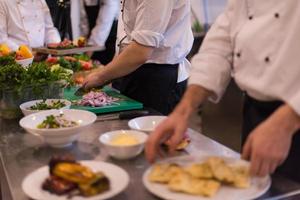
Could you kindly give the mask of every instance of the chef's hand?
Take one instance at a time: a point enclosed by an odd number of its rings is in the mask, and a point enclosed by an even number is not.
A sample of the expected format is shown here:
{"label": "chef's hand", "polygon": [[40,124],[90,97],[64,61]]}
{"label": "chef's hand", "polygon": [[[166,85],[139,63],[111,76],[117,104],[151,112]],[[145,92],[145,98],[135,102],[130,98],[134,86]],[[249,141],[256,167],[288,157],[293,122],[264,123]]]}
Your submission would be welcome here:
{"label": "chef's hand", "polygon": [[251,161],[250,171],[252,175],[261,176],[265,176],[274,172],[276,168],[284,162],[288,155],[290,148],[293,135],[299,127],[299,118],[292,110],[289,106],[286,105],[281,107],[270,116],[267,120],[263,122],[251,132],[243,148],[242,157]]}
{"label": "chef's hand", "polygon": [[154,161],[157,154],[159,154],[160,145],[165,142],[168,141],[167,145],[170,152],[171,153],[173,153],[176,149],[177,145],[181,142],[184,137],[187,127],[188,119],[183,117],[181,113],[177,111],[174,111],[168,118],[158,125],[154,132],[151,133],[148,139],[146,144],[145,149],[146,156],[149,162],[153,162]]}
{"label": "chef's hand", "polygon": [[173,153],[178,145],[182,140],[185,136],[186,131],[189,118],[193,112],[197,110],[198,106],[204,102],[208,97],[212,95],[212,92],[208,90],[201,86],[191,84],[193,85],[189,85],[180,103],[176,106],[175,110],[171,113],[167,119],[160,123],[153,133],[151,133],[147,141],[145,148],[146,157],[149,162],[153,162],[157,154],[159,153],[160,145],[161,144],[167,141],[168,148],[171,154]]}
{"label": "chef's hand", "polygon": [[86,90],[97,87],[98,86],[100,86],[104,84],[105,83],[105,79],[104,81],[101,71],[97,71],[93,72],[86,77],[83,83],[82,87]]}

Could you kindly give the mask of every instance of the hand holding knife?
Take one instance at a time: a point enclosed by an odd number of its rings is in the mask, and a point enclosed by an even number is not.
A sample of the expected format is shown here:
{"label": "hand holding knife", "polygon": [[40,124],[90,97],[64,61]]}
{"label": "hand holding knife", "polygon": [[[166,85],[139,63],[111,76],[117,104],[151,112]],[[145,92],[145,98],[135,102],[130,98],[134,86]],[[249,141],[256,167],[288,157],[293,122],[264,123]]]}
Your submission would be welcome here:
{"label": "hand holding knife", "polygon": [[86,83],[82,85],[82,86],[78,88],[74,94],[77,96],[82,96],[87,93],[94,89],[96,90],[100,90],[107,85],[113,82],[115,80],[109,80],[111,81],[106,81],[101,85],[94,88],[87,89],[85,88],[86,84]]}

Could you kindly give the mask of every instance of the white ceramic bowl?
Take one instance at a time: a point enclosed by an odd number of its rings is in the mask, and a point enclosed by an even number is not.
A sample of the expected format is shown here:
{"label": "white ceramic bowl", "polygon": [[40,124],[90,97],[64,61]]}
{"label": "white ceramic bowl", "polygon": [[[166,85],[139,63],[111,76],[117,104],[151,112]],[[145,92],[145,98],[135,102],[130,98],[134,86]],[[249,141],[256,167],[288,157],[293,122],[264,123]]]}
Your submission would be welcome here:
{"label": "white ceramic bowl", "polygon": [[[125,159],[129,159],[134,157],[138,155],[143,151],[144,147],[144,145],[148,137],[148,135],[142,132],[133,130],[120,130],[116,131],[108,132],[99,137],[100,142],[104,145],[109,155],[117,159],[121,159],[121,160]],[[127,134],[133,136],[139,141],[137,144],[133,145],[120,146],[111,144],[112,140],[120,134]]]}
{"label": "white ceramic bowl", "polygon": [[131,129],[145,132],[149,133],[153,131],[154,131],[158,124],[162,122],[162,121],[166,119],[166,116],[143,116],[145,117],[141,117],[135,118],[133,119],[128,122],[128,125]]}
{"label": "white ceramic bowl", "polygon": [[30,58],[20,60],[16,60],[17,63],[21,65],[21,66],[25,68],[29,66],[31,63],[32,65],[32,63],[34,59],[34,57]]}
{"label": "white ceramic bowl", "polygon": [[[20,108],[23,114],[26,116],[30,114],[37,113],[37,112],[46,111],[44,110],[32,110],[29,108],[37,103],[44,101],[42,100],[34,100],[32,101],[26,102],[20,105]],[[47,99],[46,102],[46,104],[50,104],[53,101],[59,101],[64,102],[66,106],[65,106],[59,109],[62,109],[60,110],[69,109],[71,105],[71,102],[67,100],[63,99]]]}
{"label": "white ceramic bowl", "polygon": [[[95,122],[97,116],[93,113],[88,111],[71,109],[65,110],[52,110],[44,111],[36,113],[26,116],[21,119],[19,123],[21,127],[22,127],[28,132],[35,135],[39,136],[43,138],[45,142],[54,147],[63,147],[71,145],[73,141],[77,139],[78,134],[85,129],[90,125]],[[38,124],[42,123],[46,118],[47,116],[52,115],[56,116],[63,113],[66,119],[74,121],[78,123],[79,125],[72,127],[65,128],[49,129],[41,129],[37,128]]]}

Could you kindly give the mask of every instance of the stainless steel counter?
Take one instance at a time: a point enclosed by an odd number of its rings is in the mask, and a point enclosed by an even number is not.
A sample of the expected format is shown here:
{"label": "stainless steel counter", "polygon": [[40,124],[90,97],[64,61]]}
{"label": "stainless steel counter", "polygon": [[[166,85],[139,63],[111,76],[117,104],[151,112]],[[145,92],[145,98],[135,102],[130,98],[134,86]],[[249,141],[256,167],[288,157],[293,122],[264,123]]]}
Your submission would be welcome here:
{"label": "stainless steel counter", "polygon": [[[23,192],[21,186],[22,181],[25,176],[36,169],[47,164],[52,155],[59,155],[68,153],[73,155],[80,160],[98,160],[110,162],[118,165],[124,169],[129,173],[131,179],[128,188],[123,192],[111,200],[153,200],[158,199],[147,191],[142,184],[142,176],[145,170],[149,165],[143,155],[131,160],[125,161],[114,160],[108,157],[107,154],[98,141],[98,137],[103,133],[113,130],[128,129],[126,120],[121,121],[117,120],[113,121],[97,122],[81,134],[77,142],[68,148],[60,149],[55,149],[44,145],[40,138],[34,136],[26,133],[19,126],[17,121],[0,120],[0,176],[2,196],[2,200],[19,200],[28,199]],[[234,156],[238,157],[239,154],[193,130],[189,130],[189,134],[192,142],[188,147],[185,152],[181,152],[177,154],[186,154],[199,155],[208,152],[214,154],[221,155]],[[283,195],[289,192],[293,192],[291,197],[284,199],[300,199],[300,184],[279,176],[274,176],[271,188],[266,194],[258,199],[282,199],[279,195]]]}

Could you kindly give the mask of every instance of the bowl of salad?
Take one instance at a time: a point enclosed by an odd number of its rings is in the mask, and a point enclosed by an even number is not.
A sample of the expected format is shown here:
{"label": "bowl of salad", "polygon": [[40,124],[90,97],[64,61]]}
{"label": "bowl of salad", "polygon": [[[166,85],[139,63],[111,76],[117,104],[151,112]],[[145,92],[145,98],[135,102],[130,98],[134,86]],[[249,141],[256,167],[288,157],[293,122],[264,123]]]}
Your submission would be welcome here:
{"label": "bowl of salad", "polygon": [[28,132],[32,134],[40,137],[48,144],[53,147],[63,147],[71,145],[77,138],[79,134],[89,126],[94,123],[97,117],[94,113],[88,111],[71,109],[64,110],[53,110],[43,111],[25,116],[20,120],[19,125],[23,128]]}
{"label": "bowl of salad", "polygon": [[69,109],[71,105],[71,102],[67,100],[63,99],[47,99],[43,100],[35,100],[27,102],[24,103],[20,105],[20,108],[22,112],[25,116],[35,113],[47,110],[50,110]]}

